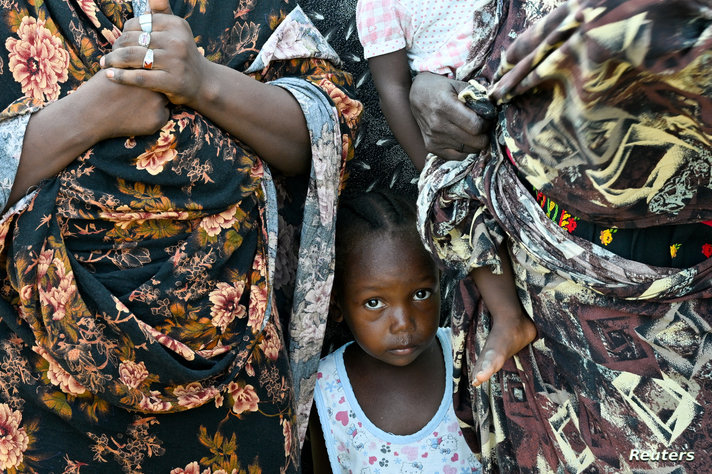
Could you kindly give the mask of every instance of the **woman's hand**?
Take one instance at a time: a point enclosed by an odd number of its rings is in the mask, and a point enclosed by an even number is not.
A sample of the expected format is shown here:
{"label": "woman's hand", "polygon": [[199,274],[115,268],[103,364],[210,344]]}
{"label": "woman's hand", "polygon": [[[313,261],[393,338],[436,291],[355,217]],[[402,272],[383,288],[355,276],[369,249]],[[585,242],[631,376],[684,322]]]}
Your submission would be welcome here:
{"label": "woman's hand", "polygon": [[[202,91],[211,63],[198,51],[190,26],[183,18],[173,15],[168,0],[151,0],[149,4],[151,9],[152,25],[148,47],[140,46],[138,41],[142,31],[138,18],[133,18],[127,21],[121,36],[114,43],[112,52],[102,57],[101,66],[107,69],[106,76],[118,83],[146,88],[164,94],[170,102],[188,106],[198,110]],[[151,70],[144,68],[144,59],[149,48],[153,51],[153,61]]]}
{"label": "woman's hand", "polygon": [[104,139],[126,136],[148,135],[158,131],[169,118],[168,101],[164,95],[145,89],[118,84],[109,80],[104,74],[96,74],[74,92],[32,114],[25,133],[19,166],[7,204],[13,204],[27,193],[28,189],[45,179],[58,173],[88,149]]}
{"label": "woman's hand", "polygon": [[87,136],[93,137],[89,146],[109,138],[148,135],[155,133],[166,123],[169,117],[168,101],[165,95],[147,89],[119,84],[110,80],[103,74],[97,74],[70,95],[77,109],[83,109],[83,121],[88,128]]}
{"label": "woman's hand", "polygon": [[425,72],[417,75],[411,87],[410,98],[411,109],[421,131],[427,151],[447,160],[462,160],[471,153],[479,152],[488,145],[490,123],[480,117],[457,98],[458,93],[467,86],[467,83],[450,79],[443,76]]}
{"label": "woman's hand", "polygon": [[198,112],[226,132],[237,138],[274,168],[287,175],[308,173],[311,165],[311,142],[305,118],[300,105],[291,93],[278,86],[262,83],[232,68],[211,62],[202,55],[196,45],[191,28],[185,20],[172,14],[168,0],[149,0],[152,22],[149,47],[153,52],[153,66],[149,69],[142,67],[147,48],[138,44],[142,32],[139,17],[127,21],[123,33],[115,43],[113,51],[102,58],[102,67],[106,68],[104,76],[117,83],[138,87],[164,94],[172,103],[184,105]]}

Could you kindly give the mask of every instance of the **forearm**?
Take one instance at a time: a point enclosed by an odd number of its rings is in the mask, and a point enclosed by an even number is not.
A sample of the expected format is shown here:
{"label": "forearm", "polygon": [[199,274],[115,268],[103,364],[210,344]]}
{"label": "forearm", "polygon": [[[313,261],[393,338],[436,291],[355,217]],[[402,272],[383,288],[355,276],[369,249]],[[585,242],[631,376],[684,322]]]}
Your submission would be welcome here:
{"label": "forearm", "polygon": [[25,195],[29,189],[42,181],[57,174],[76,158],[99,140],[94,124],[83,116],[78,102],[82,99],[71,94],[48,105],[31,116],[25,132],[19,165],[7,204],[12,205]]}
{"label": "forearm", "polygon": [[411,78],[407,55],[403,48],[386,54],[369,58],[369,65],[375,86],[378,92],[382,111],[394,135],[413,163],[419,170],[423,169],[427,153],[421,131],[411,111],[409,94],[411,87]]}
{"label": "forearm", "polygon": [[284,89],[257,81],[250,77],[227,67],[213,63],[208,63],[209,73],[205,76],[210,78],[202,88],[197,100],[189,105],[253,149],[259,156],[272,166],[284,173],[291,175],[305,173],[310,169],[311,148],[309,134],[303,112],[294,97]]}
{"label": "forearm", "polygon": [[487,308],[491,314],[496,315],[501,314],[518,315],[522,314],[522,308],[517,294],[512,267],[506,248],[503,244],[499,249],[498,254],[501,260],[502,274],[494,274],[489,267],[480,267],[475,269],[470,272],[469,276],[475,284]]}
{"label": "forearm", "polygon": [[427,153],[420,129],[412,114],[409,102],[409,87],[396,86],[392,86],[382,93],[379,92],[381,108],[386,119],[390,127],[401,146],[406,152],[418,170],[422,170],[424,166]]}

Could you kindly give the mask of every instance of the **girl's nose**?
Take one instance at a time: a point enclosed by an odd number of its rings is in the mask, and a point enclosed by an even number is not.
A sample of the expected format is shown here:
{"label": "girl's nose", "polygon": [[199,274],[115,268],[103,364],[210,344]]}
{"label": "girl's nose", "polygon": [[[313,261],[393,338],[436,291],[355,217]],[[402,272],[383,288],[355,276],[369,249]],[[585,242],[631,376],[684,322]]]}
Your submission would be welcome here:
{"label": "girl's nose", "polygon": [[414,326],[414,320],[407,309],[401,306],[397,306],[393,308],[392,319],[392,324],[391,324],[393,332],[405,331],[412,330]]}

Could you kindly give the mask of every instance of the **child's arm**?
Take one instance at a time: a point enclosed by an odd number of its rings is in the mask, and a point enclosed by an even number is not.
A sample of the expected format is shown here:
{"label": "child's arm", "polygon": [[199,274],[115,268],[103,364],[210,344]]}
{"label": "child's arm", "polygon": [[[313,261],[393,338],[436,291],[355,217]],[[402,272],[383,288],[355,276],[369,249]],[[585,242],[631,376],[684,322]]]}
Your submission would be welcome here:
{"label": "child's arm", "polygon": [[318,415],[317,409],[315,404],[312,404],[308,426],[314,474],[330,474],[331,471],[329,459],[320,421]]}
{"label": "child's arm", "polygon": [[506,246],[502,244],[498,253],[501,260],[502,274],[498,275],[493,273],[489,267],[482,267],[472,270],[469,275],[475,284],[491,316],[491,329],[485,344],[478,357],[473,370],[475,375],[474,385],[477,386],[487,380],[502,367],[507,359],[518,352],[536,338],[536,329],[530,318],[524,312],[516,291],[513,272]]}
{"label": "child's arm", "polygon": [[411,84],[411,78],[405,48],[394,52],[369,58],[369,67],[379,96],[381,108],[388,123],[396,138],[419,171],[423,169],[427,153],[422,135],[410,108],[409,96]]}

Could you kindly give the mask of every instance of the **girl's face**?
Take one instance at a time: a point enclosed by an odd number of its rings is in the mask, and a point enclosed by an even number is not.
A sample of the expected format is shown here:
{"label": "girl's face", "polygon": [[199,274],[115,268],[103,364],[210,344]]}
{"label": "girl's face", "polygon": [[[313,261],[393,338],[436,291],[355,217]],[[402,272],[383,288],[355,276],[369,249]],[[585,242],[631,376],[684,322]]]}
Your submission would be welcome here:
{"label": "girl's face", "polygon": [[356,342],[364,352],[374,358],[392,365],[405,366],[417,359],[434,341],[439,322],[440,310],[439,278],[436,266],[420,241],[415,231],[395,233],[373,233],[364,235],[344,258],[342,273],[343,277],[338,300],[342,315]]}

